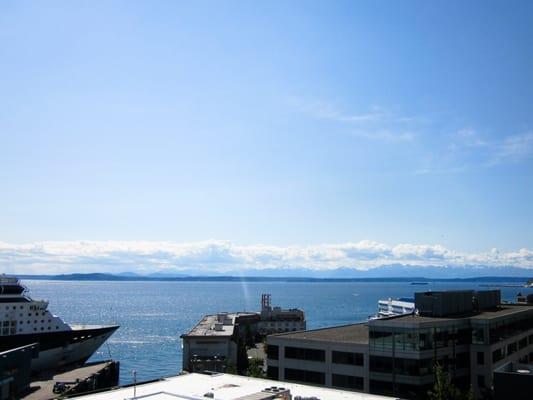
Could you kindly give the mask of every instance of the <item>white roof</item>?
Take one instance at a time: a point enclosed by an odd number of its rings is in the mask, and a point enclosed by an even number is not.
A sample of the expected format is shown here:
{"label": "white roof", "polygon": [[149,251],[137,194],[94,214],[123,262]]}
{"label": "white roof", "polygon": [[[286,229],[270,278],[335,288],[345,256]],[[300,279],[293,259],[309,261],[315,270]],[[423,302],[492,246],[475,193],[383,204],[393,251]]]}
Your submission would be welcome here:
{"label": "white roof", "polygon": [[136,385],[136,397],[134,397],[134,390],[133,386],[90,395],[77,397],[84,400],[123,400],[127,399],[170,400],[182,399],[193,400],[204,400],[208,398],[203,396],[209,392],[214,393],[214,400],[232,400],[256,394],[271,386],[283,387],[290,390],[291,396],[315,397],[321,400],[378,400],[391,399],[391,397],[380,396],[363,393],[338,390],[278,381],[246,377],[237,375],[225,374],[208,375],[192,373],[166,378],[160,381]]}
{"label": "white roof", "polygon": [[[225,313],[210,315],[206,315],[186,334],[182,335],[182,337],[193,336],[197,337],[200,336],[232,336],[234,331],[235,323],[235,319],[240,316],[245,316],[256,315],[256,313],[236,312],[238,313]],[[219,315],[223,317],[223,322],[219,322],[218,319]],[[219,325],[219,330],[215,330],[215,325]]]}

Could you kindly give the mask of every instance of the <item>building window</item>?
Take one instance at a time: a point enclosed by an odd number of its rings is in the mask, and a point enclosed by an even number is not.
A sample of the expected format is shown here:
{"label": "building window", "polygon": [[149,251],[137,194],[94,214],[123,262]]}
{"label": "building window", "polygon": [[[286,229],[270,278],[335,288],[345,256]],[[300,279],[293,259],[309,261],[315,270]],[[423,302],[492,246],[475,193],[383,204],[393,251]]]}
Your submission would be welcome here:
{"label": "building window", "polygon": [[267,369],[267,378],[275,380],[278,380],[279,378],[279,369],[278,367],[268,366]]}
{"label": "building window", "polygon": [[456,356],[455,362],[456,368],[460,369],[469,368],[470,364],[470,354],[469,352],[466,352],[462,353],[458,353]]}
{"label": "building window", "polygon": [[483,344],[485,343],[484,330],[483,328],[476,328],[472,330],[472,343],[475,344]]}
{"label": "building window", "polygon": [[485,380],[483,375],[478,375],[477,378],[477,384],[479,388],[485,388]]}
{"label": "building window", "polygon": [[267,358],[275,360],[278,360],[279,358],[279,347],[275,345],[267,345]]}
{"label": "building window", "polygon": [[337,387],[343,388],[363,390],[364,388],[364,381],[363,377],[352,376],[337,374],[332,374],[332,386]]}
{"label": "building window", "polygon": [[291,347],[285,347],[285,357],[288,358],[306,360],[310,361],[325,362],[325,351],[323,350],[305,348]]}
{"label": "building window", "polygon": [[297,381],[315,384],[321,384],[321,385],[325,384],[325,373],[313,371],[285,368],[285,380]]}
{"label": "building window", "polygon": [[482,352],[477,352],[477,364],[479,365],[483,365],[484,363],[484,353]]}
{"label": "building window", "polygon": [[370,370],[371,372],[375,372],[392,373],[392,358],[388,357],[374,356],[370,356]]}
{"label": "building window", "polygon": [[364,364],[364,355],[361,353],[355,353],[335,351],[332,351],[332,363],[345,364],[363,366]]}
{"label": "building window", "polygon": [[504,358],[503,354],[502,349],[497,349],[493,351],[492,355],[492,359],[493,363],[494,363],[503,359]]}

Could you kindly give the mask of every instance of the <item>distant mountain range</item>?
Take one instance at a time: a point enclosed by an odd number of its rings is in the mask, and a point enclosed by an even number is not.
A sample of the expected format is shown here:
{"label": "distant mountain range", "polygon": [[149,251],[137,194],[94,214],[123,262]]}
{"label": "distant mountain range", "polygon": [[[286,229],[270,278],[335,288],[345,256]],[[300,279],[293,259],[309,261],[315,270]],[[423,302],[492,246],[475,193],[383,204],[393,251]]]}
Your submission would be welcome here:
{"label": "distant mountain range", "polygon": [[126,281],[137,280],[206,280],[213,281],[252,280],[256,281],[265,280],[303,281],[310,280],[356,280],[411,281],[447,281],[454,280],[477,281],[495,281],[524,282],[533,277],[533,271],[514,267],[493,267],[479,266],[459,267],[392,265],[388,265],[365,271],[361,271],[350,268],[342,268],[330,270],[316,270],[305,268],[293,269],[251,269],[228,271],[223,274],[199,270],[161,271],[150,274],[143,275],[132,272],[124,272],[116,274],[100,273],[79,273],[56,275],[19,275],[20,278],[31,279],[79,280],[121,280]]}

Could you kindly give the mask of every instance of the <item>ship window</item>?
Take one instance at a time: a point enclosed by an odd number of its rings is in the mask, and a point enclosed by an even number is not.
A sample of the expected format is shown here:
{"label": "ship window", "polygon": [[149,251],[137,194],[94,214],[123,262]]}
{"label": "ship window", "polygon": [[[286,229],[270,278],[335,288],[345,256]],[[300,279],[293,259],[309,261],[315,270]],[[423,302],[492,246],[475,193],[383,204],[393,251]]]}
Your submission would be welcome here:
{"label": "ship window", "polygon": [[23,316],[22,312],[21,314],[19,314],[20,317],[24,317]]}
{"label": "ship window", "polygon": [[41,320],[41,323],[44,323],[44,320]]}
{"label": "ship window", "polygon": [[44,329],[44,327],[41,327],[41,331],[45,330]]}
{"label": "ship window", "polygon": [[23,309],[23,306],[20,306],[20,309]]}
{"label": "ship window", "polygon": [[34,320],[34,323],[37,323],[37,320]]}
{"label": "ship window", "polygon": [[59,329],[58,325],[57,327],[56,325],[56,330]]}
{"label": "ship window", "polygon": [[32,313],[28,313],[28,316],[32,316]]}
{"label": "ship window", "polygon": [[29,320],[27,322],[29,325],[31,321]]}
{"label": "ship window", "polygon": [[51,319],[50,320],[49,318],[48,323],[51,323]]}
{"label": "ship window", "polygon": [[13,310],[17,309],[16,308],[16,306],[13,306]]}
{"label": "ship window", "polygon": [[46,328],[49,330],[51,330],[51,327]]}
{"label": "ship window", "polygon": [[9,326],[9,321],[3,321],[3,326]]}
{"label": "ship window", "polygon": [[34,328],[34,331],[37,331],[37,328]]}

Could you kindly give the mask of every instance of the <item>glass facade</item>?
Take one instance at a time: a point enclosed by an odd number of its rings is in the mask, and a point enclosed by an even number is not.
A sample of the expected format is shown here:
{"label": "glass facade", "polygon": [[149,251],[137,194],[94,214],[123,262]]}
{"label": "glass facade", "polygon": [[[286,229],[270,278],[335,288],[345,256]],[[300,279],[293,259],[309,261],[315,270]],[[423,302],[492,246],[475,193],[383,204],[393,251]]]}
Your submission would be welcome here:
{"label": "glass facade", "polygon": [[385,330],[385,328],[372,328],[369,333],[369,341],[371,349],[384,350],[392,350],[393,348],[398,351],[420,351],[450,347],[450,346],[467,345],[471,343],[471,330],[468,328],[458,328],[451,326],[449,327],[422,329],[407,329]]}
{"label": "glass facade", "polygon": [[504,340],[520,334],[530,329],[533,329],[533,318],[528,316],[514,316],[516,317],[511,317],[504,320],[496,321],[492,321],[489,325],[489,340],[490,344],[497,343]]}
{"label": "glass facade", "polygon": [[433,359],[423,359],[421,360],[417,359],[397,358],[377,356],[370,356],[370,372],[392,373],[393,372],[398,375],[417,376],[423,376],[432,374]]}

